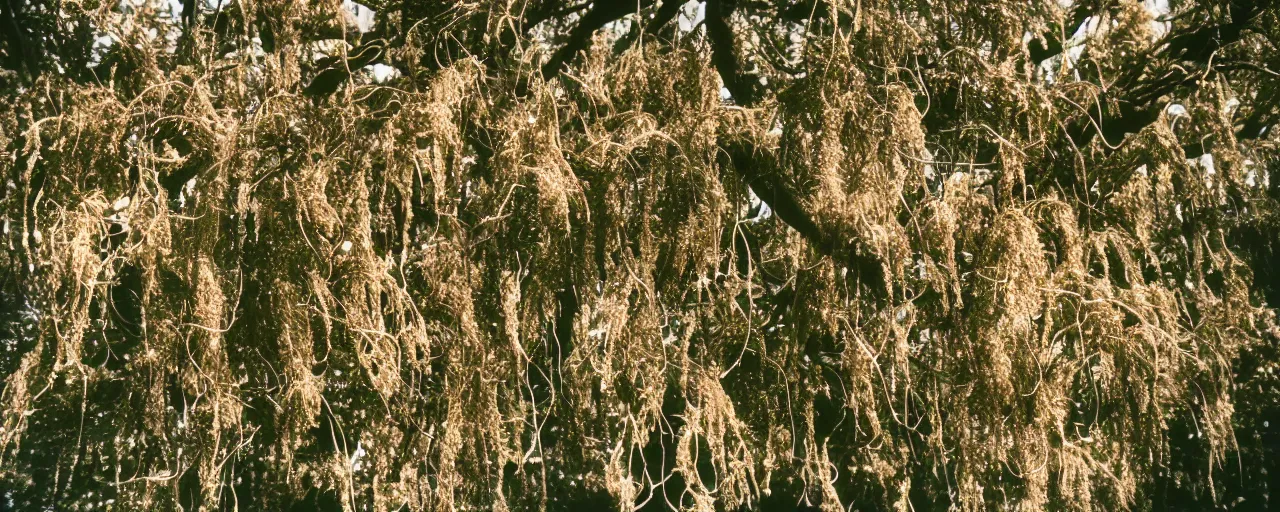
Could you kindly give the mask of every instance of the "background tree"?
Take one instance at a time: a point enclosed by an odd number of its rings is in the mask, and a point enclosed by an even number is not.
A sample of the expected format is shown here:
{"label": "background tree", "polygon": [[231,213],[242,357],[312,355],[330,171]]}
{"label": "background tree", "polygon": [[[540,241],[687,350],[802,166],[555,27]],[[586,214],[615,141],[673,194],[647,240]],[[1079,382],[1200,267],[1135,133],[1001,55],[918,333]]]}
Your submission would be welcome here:
{"label": "background tree", "polygon": [[1280,7],[1269,0],[1136,1],[784,0],[603,1],[507,0],[350,3],[252,0],[189,3],[5,0],[0,5],[0,209],[4,226],[0,265],[0,508],[197,510],[736,509],[1266,509],[1273,505],[1280,411],[1277,240]]}

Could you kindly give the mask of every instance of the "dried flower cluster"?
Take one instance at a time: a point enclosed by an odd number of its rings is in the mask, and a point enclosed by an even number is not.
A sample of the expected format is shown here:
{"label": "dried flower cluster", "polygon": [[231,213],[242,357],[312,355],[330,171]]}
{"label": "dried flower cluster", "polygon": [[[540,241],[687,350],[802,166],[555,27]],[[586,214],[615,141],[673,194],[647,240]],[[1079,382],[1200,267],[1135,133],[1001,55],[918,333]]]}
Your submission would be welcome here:
{"label": "dried flower cluster", "polygon": [[640,0],[634,1],[482,0],[355,4],[326,0],[151,1],[10,0],[0,16],[0,181],[0,509],[29,510],[649,510],[1115,510],[1181,506],[1268,508],[1280,451],[1280,336],[1272,308],[1280,302],[1280,136],[1280,5],[1270,1],[998,0]]}

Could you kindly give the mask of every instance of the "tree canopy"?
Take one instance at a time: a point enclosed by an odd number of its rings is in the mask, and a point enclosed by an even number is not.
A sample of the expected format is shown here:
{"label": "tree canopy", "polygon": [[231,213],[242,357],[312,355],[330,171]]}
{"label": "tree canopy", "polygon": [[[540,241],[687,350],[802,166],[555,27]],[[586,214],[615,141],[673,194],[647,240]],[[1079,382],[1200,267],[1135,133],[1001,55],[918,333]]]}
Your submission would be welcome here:
{"label": "tree canopy", "polygon": [[0,510],[689,510],[968,510],[1265,509],[1275,505],[1280,451],[1280,258],[1280,5],[1270,0],[456,0],[340,2],[336,0],[2,0],[0,13],[0,427]]}

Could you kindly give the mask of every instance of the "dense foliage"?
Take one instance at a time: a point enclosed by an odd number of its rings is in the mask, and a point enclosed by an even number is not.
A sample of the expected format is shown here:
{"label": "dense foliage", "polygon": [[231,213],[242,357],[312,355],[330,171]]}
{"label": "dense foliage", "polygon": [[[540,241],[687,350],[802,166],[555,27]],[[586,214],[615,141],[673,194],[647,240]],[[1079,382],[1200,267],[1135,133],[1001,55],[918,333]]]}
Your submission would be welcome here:
{"label": "dense foliage", "polygon": [[632,0],[313,1],[3,0],[0,8],[0,421],[0,510],[295,510],[783,509],[962,510],[1267,509],[1280,482],[1280,333],[1273,312],[1280,299],[1280,6],[1269,0]]}

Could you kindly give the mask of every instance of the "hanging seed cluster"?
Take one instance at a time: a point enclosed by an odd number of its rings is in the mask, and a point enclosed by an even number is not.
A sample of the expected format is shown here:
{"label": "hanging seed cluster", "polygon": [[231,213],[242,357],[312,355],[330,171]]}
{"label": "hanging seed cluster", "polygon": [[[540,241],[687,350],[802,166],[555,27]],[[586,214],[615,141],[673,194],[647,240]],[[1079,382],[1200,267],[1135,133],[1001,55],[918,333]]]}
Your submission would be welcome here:
{"label": "hanging seed cluster", "polygon": [[[322,502],[348,510],[553,510],[578,506],[709,511],[805,504],[832,512],[849,509],[1112,510],[1148,507],[1157,479],[1174,480],[1172,442],[1202,454],[1190,485],[1215,493],[1214,477],[1239,451],[1236,362],[1275,339],[1273,316],[1234,237],[1241,226],[1267,221],[1276,136],[1237,140],[1239,118],[1276,91],[1269,82],[1208,73],[1153,97],[1149,122],[1117,134],[1106,115],[1182,76],[1160,76],[1167,27],[1138,2],[1118,2],[1061,37],[1068,50],[1039,62],[1032,55],[1073,13],[1058,2],[819,1],[764,20],[718,2],[692,3],[663,31],[646,29],[667,3],[649,2],[581,37],[591,10],[521,25],[548,2],[503,0],[420,7],[375,6],[378,30],[399,30],[379,56],[396,74],[384,80],[360,59],[343,6],[334,1],[239,0],[184,25],[161,4],[73,2],[64,20],[110,39],[89,50],[102,68],[92,81],[50,71],[23,85],[10,74],[0,106],[1,194],[0,487],[15,510],[272,510]],[[1242,43],[1220,49],[1223,59],[1275,64],[1276,10],[1266,6]],[[1192,19],[1217,7],[1177,4],[1172,13]],[[1188,159],[1187,148],[1207,140],[1212,153]]]}

